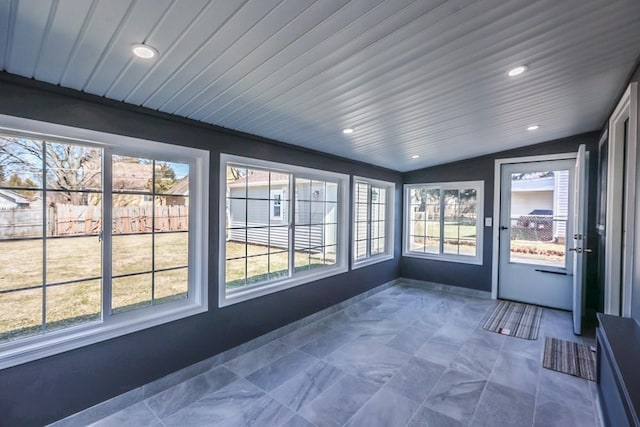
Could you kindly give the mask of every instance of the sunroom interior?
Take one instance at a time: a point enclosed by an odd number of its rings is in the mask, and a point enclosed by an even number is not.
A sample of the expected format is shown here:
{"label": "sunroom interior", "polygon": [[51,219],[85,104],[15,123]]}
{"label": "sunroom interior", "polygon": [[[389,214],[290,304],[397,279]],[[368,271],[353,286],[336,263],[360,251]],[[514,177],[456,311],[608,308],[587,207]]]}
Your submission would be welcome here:
{"label": "sunroom interior", "polygon": [[[635,323],[640,321],[640,233],[636,167],[639,160],[640,4],[634,0],[544,1],[402,1],[6,0],[0,8],[0,426],[75,425],[529,425],[618,425],[615,420],[633,420],[640,400],[637,369],[622,373],[630,390],[620,402],[602,401],[600,382],[563,382],[542,371],[545,334],[599,348],[606,338],[595,339],[596,312]],[[482,331],[481,322],[500,299],[544,306],[540,336],[534,344]],[[528,275],[505,269],[515,262],[531,267],[542,276],[566,280],[566,293],[539,300],[523,292]],[[331,379],[304,402],[286,394],[305,373],[314,385],[317,371]],[[214,400],[241,385],[254,393],[251,402],[222,414]],[[521,362],[532,379],[512,384],[502,369],[513,360]],[[397,383],[412,373],[424,382],[418,395],[399,389]],[[585,397],[569,409],[552,400],[562,390]],[[461,404],[453,391],[472,382],[473,395]],[[579,187],[575,163],[583,149],[583,187]],[[507,185],[502,172],[526,163],[538,168],[513,170]],[[560,172],[541,163],[563,161],[570,165]],[[337,399],[337,383],[349,390],[349,398]],[[632,325],[622,340],[640,339]],[[575,296],[577,268],[581,270],[579,301]]]}

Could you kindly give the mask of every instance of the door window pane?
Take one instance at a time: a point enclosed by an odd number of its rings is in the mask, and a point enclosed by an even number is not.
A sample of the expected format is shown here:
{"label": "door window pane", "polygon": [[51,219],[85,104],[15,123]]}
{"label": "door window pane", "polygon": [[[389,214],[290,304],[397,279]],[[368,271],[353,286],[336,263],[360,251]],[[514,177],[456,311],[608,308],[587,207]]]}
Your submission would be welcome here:
{"label": "door window pane", "polygon": [[511,174],[510,221],[510,262],[543,265],[563,268],[566,264],[566,238],[568,215],[569,191],[569,170],[557,170],[555,171],[540,171]]}

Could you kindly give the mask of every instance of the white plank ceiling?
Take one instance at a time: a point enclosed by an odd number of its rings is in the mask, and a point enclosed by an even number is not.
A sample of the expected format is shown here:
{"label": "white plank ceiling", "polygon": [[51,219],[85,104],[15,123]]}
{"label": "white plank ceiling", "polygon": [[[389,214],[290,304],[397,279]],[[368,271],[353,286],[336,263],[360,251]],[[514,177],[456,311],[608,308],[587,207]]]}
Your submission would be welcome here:
{"label": "white plank ceiling", "polygon": [[[169,113],[403,171],[410,170],[600,129],[640,54],[640,0],[631,0],[223,0],[0,0],[0,68],[8,72]],[[131,45],[142,42],[158,49],[159,57],[146,61],[131,56]],[[506,77],[506,70],[524,63],[530,70],[517,78]],[[532,123],[541,126],[535,133],[525,130]],[[353,135],[343,135],[342,128],[355,128]]]}

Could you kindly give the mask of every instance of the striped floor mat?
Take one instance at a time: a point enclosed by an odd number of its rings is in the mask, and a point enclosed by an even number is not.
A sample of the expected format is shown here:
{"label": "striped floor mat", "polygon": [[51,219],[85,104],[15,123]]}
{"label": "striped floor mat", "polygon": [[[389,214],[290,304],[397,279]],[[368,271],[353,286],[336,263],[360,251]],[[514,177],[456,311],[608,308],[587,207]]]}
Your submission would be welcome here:
{"label": "striped floor mat", "polygon": [[537,306],[501,300],[489,315],[485,321],[482,327],[487,330],[494,332],[529,340],[537,340],[542,314],[542,308]]}
{"label": "striped floor mat", "polygon": [[596,378],[596,367],[595,352],[591,351],[591,347],[586,345],[554,338],[546,337],[543,363],[543,367],[552,370],[583,378],[594,382]]}

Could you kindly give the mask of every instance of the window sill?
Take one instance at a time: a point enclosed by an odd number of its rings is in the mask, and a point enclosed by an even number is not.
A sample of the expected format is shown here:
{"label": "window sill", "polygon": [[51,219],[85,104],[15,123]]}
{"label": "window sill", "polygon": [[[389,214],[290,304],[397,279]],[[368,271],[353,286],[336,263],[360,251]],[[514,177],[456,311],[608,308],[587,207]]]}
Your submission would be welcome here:
{"label": "window sill", "polygon": [[390,254],[379,254],[381,255],[376,255],[365,259],[356,261],[352,261],[352,268],[353,270],[368,266],[393,259],[395,257]]}
{"label": "window sill", "polygon": [[40,335],[8,342],[0,345],[0,370],[100,342],[205,312],[207,311],[207,303],[200,304],[194,303],[186,304],[182,303],[170,304],[143,316],[137,316],[135,311],[119,314],[114,317],[123,316],[123,320],[117,320],[107,324],[98,321],[49,333],[44,337]]}
{"label": "window sill", "polygon": [[347,272],[348,268],[345,266],[336,266],[329,269],[324,269],[315,271],[311,271],[307,273],[297,273],[296,277],[292,277],[284,279],[268,282],[243,289],[231,292],[227,294],[226,289],[221,287],[218,307],[224,307],[287,289],[305,284],[339,274]]}
{"label": "window sill", "polygon": [[440,255],[427,254],[416,252],[412,252],[408,251],[401,254],[405,257],[408,257],[425,259],[437,261],[450,262],[467,264],[478,265],[483,265],[483,262],[481,258],[475,257],[466,256]]}

